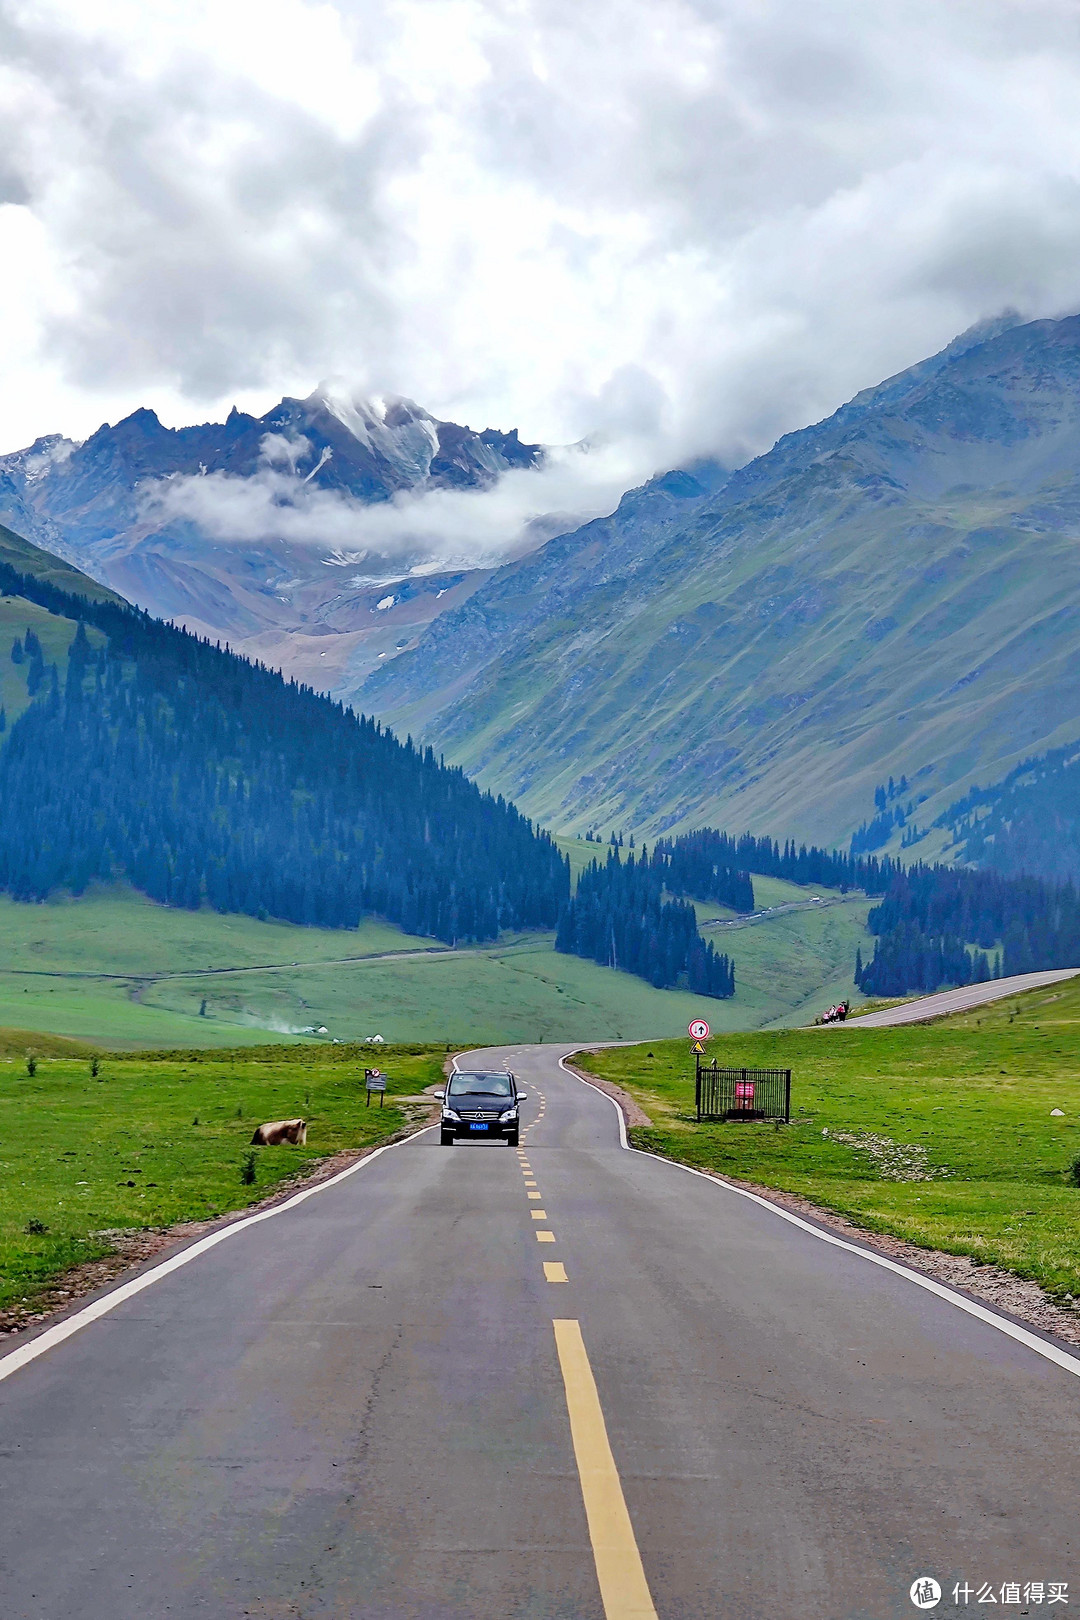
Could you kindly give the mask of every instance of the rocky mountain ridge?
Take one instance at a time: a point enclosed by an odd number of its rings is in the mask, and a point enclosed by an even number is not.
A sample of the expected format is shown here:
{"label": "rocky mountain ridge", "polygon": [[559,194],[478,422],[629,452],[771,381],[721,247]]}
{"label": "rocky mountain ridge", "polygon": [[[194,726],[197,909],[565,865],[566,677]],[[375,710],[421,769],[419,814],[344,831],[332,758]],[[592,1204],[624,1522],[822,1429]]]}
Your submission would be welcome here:
{"label": "rocky mountain ridge", "polygon": [[[438,420],[409,400],[357,401],[322,388],[303,400],[286,398],[260,418],[233,410],[225,422],[170,429],[146,408],[78,443],[53,434],[0,459],[0,520],[150,612],[231,644],[326,689],[353,688],[367,669],[406,646],[435,613],[464,599],[489,569],[413,567],[408,553],[382,556],[364,541],[361,522],[352,523],[357,541],[349,545],[350,516],[410,494],[491,488],[508,471],[540,467],[544,449],[521,443],[516,431],[474,430]],[[331,536],[344,531],[346,540],[320,539],[324,514]]]}

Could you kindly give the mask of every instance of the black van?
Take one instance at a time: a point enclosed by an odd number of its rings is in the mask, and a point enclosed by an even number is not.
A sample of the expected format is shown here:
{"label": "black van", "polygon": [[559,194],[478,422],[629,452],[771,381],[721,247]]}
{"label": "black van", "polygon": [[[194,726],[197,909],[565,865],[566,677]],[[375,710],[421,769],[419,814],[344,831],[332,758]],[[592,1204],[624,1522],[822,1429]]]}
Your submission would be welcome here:
{"label": "black van", "polygon": [[445,1092],[441,1094],[442,1106],[440,1137],[442,1145],[452,1145],[458,1139],[482,1141],[497,1137],[516,1147],[519,1141],[519,1104],[527,1099],[518,1089],[516,1077],[510,1072],[454,1072],[448,1078]]}

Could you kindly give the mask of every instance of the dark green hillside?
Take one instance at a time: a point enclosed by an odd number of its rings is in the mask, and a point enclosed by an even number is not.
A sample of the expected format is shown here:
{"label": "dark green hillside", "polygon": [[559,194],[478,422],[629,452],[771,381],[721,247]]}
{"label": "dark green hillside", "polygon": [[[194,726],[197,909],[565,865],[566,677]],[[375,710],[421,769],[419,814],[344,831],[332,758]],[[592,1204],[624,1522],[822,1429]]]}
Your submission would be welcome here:
{"label": "dark green hillside", "polygon": [[24,681],[22,711],[7,730],[0,758],[0,885],[18,899],[42,899],[59,889],[81,893],[91,881],[124,877],[157,901],[336,927],[355,927],[364,913],[377,913],[412,932],[453,942],[492,939],[502,930],[553,926],[569,886],[565,859],[510,804],[482,793],[455,770],[322,696],[100,594],[77,594],[0,559],[0,587],[21,624],[25,604],[60,627],[50,640],[32,629],[6,650],[5,681]]}
{"label": "dark green hillside", "polygon": [[122,598],[70,565],[59,557],[32,544],[0,523],[0,561],[17,573],[51,585],[75,597],[84,597],[95,602],[106,602],[126,606]]}
{"label": "dark green hillside", "polygon": [[1023,759],[1080,737],[1080,670],[1075,651],[1080,602],[1080,317],[974,332],[938,357],[855,400],[827,421],[789,436],[715,490],[662,478],[626,497],[617,511],[496,572],[462,607],[437,620],[419,646],[367,682],[363,701],[391,724],[414,731],[546,822],[567,830],[620,826],[648,836],[710,823],[835,845],[857,829],[880,781],[919,774],[929,822],[975,782],[1000,780]]}
{"label": "dark green hillside", "polygon": [[948,831],[961,859],[1007,874],[1025,873],[1060,881],[1080,881],[1080,747],[1075,743],[1039,758],[1026,760],[1001,782],[986,788],[977,787],[940,816],[934,825]]}

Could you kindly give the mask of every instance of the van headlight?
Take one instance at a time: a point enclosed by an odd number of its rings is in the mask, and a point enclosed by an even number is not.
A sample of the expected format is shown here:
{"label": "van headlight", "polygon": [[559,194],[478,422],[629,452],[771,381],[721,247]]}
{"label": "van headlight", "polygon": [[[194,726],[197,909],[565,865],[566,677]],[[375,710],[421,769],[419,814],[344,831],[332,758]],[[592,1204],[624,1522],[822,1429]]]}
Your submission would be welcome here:
{"label": "van headlight", "polygon": [[443,1119],[456,1123],[460,1123],[460,1116],[456,1111],[444,1106],[442,1114]]}
{"label": "van headlight", "polygon": [[518,1115],[518,1111],[516,1105],[500,1114],[500,1121],[507,1121],[516,1119]]}

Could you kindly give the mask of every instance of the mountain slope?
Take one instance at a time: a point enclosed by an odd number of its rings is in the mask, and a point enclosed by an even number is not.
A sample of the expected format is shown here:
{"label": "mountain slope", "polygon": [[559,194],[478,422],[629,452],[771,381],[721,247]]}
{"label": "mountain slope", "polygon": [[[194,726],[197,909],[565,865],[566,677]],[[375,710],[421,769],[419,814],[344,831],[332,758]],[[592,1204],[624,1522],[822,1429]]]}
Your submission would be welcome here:
{"label": "mountain slope", "polygon": [[125,878],[145,894],[170,905],[353,928],[364,914],[376,913],[414,933],[452,942],[493,939],[504,929],[552,928],[568,892],[567,864],[552,843],[504,801],[485,795],[456,771],[321,696],[112,599],[95,601],[0,561],[1,620],[17,626],[3,678],[20,690],[18,718],[0,728],[0,886],[19,900],[41,900],[62,889],[79,895],[93,882]]}
{"label": "mountain slope", "polygon": [[348,690],[380,657],[394,656],[437,612],[461,602],[488,572],[470,568],[410,573],[414,559],[407,549],[385,557],[363,541],[360,513],[404,494],[490,488],[507,472],[539,466],[542,448],[520,443],[516,432],[476,431],[437,420],[410,401],[358,402],[319,389],[306,400],[286,399],[259,419],[234,410],[225,423],[168,429],[146,408],[76,444],[55,434],[0,459],[0,519],[154,614],[231,643],[322,688]]}
{"label": "mountain slope", "polygon": [[0,563],[6,564],[18,573],[53,586],[73,596],[96,602],[109,602],[126,607],[124,600],[112,590],[87,576],[58,555],[34,545],[0,523]]}
{"label": "mountain slope", "polygon": [[[985,788],[977,786],[938,817],[934,828],[947,830],[955,854],[964,861],[1008,875],[1026,874],[1059,882],[1080,883],[1080,750],[1075,743],[1037,758],[1025,760],[1001,782]],[[933,832],[917,825],[907,832],[907,846],[915,857],[923,853],[924,839]]]}
{"label": "mountain slope", "polygon": [[613,516],[551,541],[542,551],[501,569],[462,606],[435,624],[418,648],[368,680],[364,706],[430,740],[470,771],[557,827],[628,826],[651,832],[710,823],[825,841],[842,840],[858,825],[880,779],[905,772],[929,798],[919,818],[935,816],[975,778],[1001,777],[1023,757],[1080,736],[1080,548],[1080,318],[1022,324],[1008,318],[967,334],[942,354],[862,395],[824,422],[788,437],[712,491],[664,478],[627,497]]}

